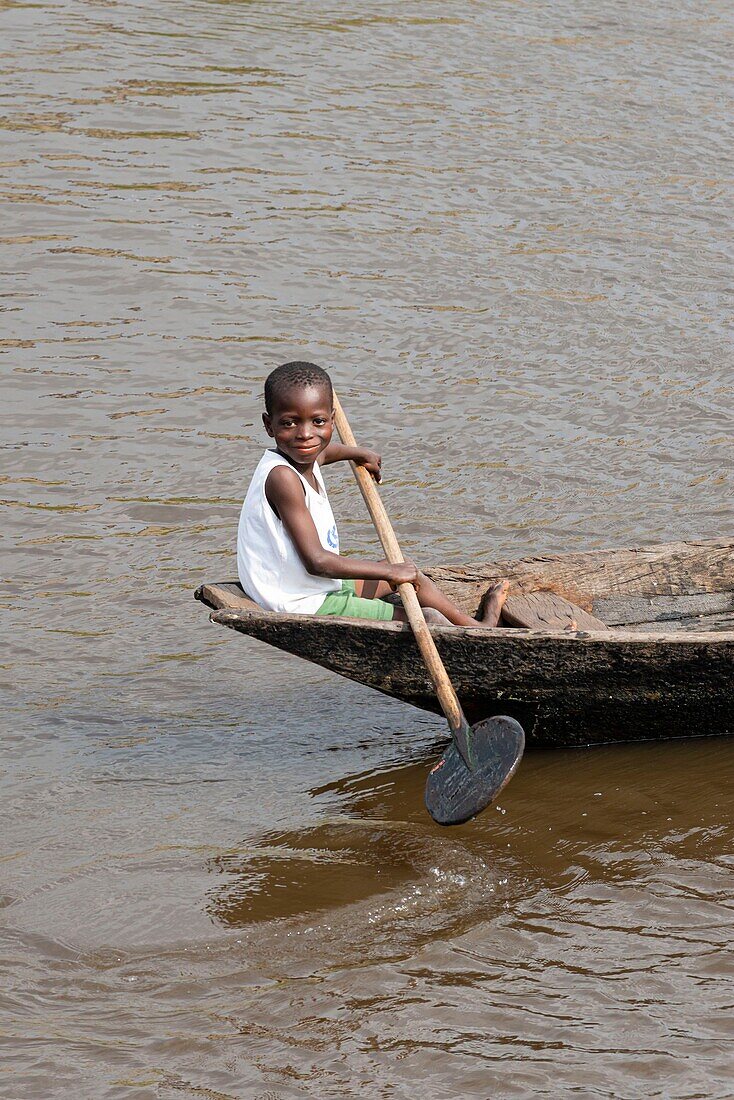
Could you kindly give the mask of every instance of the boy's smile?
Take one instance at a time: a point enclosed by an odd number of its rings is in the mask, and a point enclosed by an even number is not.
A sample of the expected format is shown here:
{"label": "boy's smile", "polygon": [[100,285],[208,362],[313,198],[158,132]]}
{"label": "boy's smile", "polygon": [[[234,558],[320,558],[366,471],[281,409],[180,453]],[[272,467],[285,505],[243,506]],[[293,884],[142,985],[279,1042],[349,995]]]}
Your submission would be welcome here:
{"label": "boy's smile", "polygon": [[278,451],[295,467],[311,467],[318,457],[326,448],[331,440],[333,431],[333,408],[328,390],[321,386],[294,386],[280,399],[270,415],[263,413],[263,423],[268,434],[275,440]]}

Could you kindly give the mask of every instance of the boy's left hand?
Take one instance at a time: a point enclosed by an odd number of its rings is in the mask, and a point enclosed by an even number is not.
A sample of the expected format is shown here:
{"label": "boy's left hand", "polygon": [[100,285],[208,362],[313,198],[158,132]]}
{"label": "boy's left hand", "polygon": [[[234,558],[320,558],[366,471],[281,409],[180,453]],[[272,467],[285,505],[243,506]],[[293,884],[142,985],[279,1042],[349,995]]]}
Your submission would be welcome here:
{"label": "boy's left hand", "polygon": [[382,478],[381,471],[381,456],[375,451],[360,448],[358,454],[354,459],[356,464],[364,467],[378,484],[381,483]]}

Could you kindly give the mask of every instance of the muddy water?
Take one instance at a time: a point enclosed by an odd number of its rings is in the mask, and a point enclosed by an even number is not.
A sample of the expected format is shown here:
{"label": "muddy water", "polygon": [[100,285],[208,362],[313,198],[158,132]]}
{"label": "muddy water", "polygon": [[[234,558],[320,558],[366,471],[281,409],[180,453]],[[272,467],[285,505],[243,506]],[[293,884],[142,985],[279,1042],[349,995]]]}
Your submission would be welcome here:
{"label": "muddy water", "polygon": [[[732,13],[727,3],[367,3],[350,10],[334,3],[20,3],[0,2],[3,436],[3,748],[0,780],[3,1093],[7,1098],[350,1097],[720,1097],[732,1095],[732,748],[726,741],[530,754],[499,804],[471,826],[441,832],[421,811],[421,789],[442,734],[442,723],[247,640],[216,631],[190,594],[200,581],[232,575],[237,506],[265,440],[258,425],[262,378],[278,361],[305,356],[331,367],[358,435],[383,451],[386,501],[408,551],[423,564],[720,535],[729,525],[730,352],[727,243],[732,137],[725,87]],[[329,482],[345,543],[363,555],[378,551],[347,471],[332,468]]]}

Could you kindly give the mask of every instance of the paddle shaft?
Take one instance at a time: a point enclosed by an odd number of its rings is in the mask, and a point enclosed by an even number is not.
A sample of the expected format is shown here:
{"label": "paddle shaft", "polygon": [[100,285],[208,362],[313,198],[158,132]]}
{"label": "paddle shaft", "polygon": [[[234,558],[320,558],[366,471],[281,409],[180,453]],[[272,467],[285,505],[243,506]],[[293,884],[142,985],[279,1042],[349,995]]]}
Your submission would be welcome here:
{"label": "paddle shaft", "polygon": [[[439,702],[457,742],[457,746],[465,759],[469,755],[465,735],[468,725],[457,696],[425,620],[414,586],[405,582],[397,587],[418,645],[435,687]],[[404,558],[383,503],[372,477],[366,469],[351,462],[351,466],[381,542],[387,560],[393,564],[404,563]],[[348,446],[358,446],[339,399],[334,393],[335,424],[342,442]]]}

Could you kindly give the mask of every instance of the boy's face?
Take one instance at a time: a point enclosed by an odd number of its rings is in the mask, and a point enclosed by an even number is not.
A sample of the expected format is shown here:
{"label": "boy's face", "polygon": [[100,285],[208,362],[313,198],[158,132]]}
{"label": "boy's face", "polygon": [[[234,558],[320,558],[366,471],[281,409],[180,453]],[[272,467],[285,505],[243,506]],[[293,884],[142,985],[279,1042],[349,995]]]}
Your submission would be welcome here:
{"label": "boy's face", "polygon": [[278,450],[296,466],[310,466],[327,447],[331,439],[333,431],[333,410],[329,392],[324,386],[295,386],[278,399],[270,414],[263,413],[263,423],[269,436],[275,439]]}

